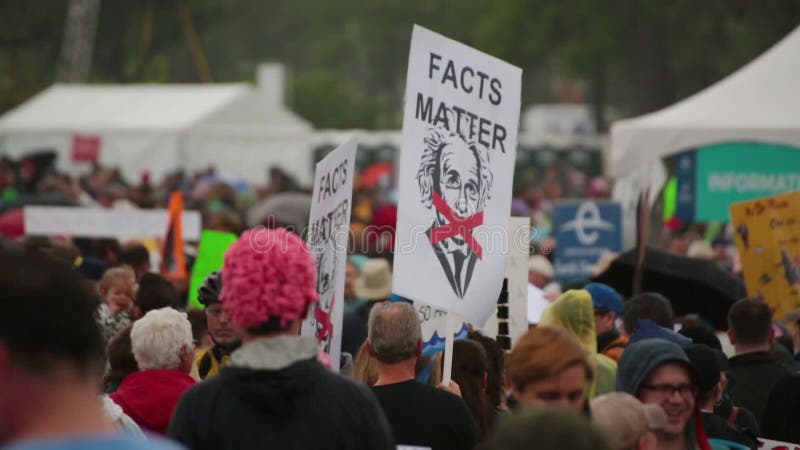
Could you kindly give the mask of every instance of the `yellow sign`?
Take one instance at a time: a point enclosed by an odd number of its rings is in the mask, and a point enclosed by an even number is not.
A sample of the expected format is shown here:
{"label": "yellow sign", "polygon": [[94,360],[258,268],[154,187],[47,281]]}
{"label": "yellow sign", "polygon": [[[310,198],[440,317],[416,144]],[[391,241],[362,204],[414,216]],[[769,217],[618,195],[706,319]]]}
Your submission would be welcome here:
{"label": "yellow sign", "polygon": [[731,204],[730,211],[738,250],[740,255],[745,283],[750,297],[761,297],[772,306],[777,319],[782,319],[787,312],[800,308],[800,191],[772,196]]}

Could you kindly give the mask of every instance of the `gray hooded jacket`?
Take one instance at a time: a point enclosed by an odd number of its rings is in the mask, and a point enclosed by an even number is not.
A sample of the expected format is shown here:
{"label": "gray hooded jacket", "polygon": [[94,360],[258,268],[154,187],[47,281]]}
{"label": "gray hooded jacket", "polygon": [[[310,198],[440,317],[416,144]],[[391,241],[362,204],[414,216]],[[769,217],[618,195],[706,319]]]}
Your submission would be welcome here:
{"label": "gray hooded jacket", "polygon": [[[684,364],[689,372],[691,377],[695,378],[694,370],[685,352],[675,343],[661,339],[645,339],[627,347],[619,362],[617,374],[616,387],[617,391],[625,392],[637,397],[641,385],[654,370],[668,362],[678,362]],[[697,442],[697,434],[695,430],[695,416],[687,422],[686,429],[687,441],[689,445],[688,449],[695,450],[700,448]]]}

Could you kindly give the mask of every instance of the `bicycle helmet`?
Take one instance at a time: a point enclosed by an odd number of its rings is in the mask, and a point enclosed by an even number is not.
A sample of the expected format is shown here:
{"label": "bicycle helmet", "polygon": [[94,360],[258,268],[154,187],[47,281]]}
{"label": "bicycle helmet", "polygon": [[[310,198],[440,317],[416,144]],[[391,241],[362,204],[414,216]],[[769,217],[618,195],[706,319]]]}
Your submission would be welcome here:
{"label": "bicycle helmet", "polygon": [[198,290],[198,301],[206,307],[219,301],[219,296],[222,287],[221,274],[218,270],[208,275]]}

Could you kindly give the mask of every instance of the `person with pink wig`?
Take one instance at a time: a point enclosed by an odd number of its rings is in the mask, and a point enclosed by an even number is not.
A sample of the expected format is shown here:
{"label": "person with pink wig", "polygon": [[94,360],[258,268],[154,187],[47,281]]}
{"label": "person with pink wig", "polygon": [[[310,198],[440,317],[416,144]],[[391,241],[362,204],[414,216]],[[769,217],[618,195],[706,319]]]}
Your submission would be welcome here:
{"label": "person with pink wig", "polygon": [[319,449],[395,449],[389,425],[381,408],[367,387],[330,372],[317,360],[318,348],[315,338],[299,335],[302,321],[306,316],[310,305],[317,301],[315,263],[304,242],[296,235],[280,228],[245,231],[225,254],[220,299],[242,339],[242,346],[232,353],[230,362],[218,375],[190,389],[178,404],[168,430],[168,436],[193,449],[288,448]]}

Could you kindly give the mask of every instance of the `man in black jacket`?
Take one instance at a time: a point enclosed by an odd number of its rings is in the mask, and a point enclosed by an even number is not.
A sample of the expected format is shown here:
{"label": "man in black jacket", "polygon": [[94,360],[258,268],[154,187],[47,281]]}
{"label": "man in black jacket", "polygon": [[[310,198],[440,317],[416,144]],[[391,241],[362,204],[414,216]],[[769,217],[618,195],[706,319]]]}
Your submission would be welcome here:
{"label": "man in black jacket", "polygon": [[729,389],[733,403],[752,411],[759,425],[762,424],[764,412],[770,392],[774,386],[787,372],[780,362],[771,355],[770,351],[774,336],[772,325],[772,312],[769,305],[760,300],[743,299],[735,303],[728,312],[729,329],[728,334],[731,342],[734,346],[736,355],[730,358],[728,371]]}
{"label": "man in black jacket", "polygon": [[434,450],[464,450],[474,448],[476,443],[475,425],[465,402],[455,394],[415,381],[415,366],[422,349],[421,331],[418,315],[411,304],[404,302],[384,302],[374,305],[369,318],[367,348],[371,355],[377,360],[378,378],[372,389],[386,413],[398,445],[405,446],[427,448]]}
{"label": "man in black jacket", "polygon": [[704,344],[694,344],[684,349],[695,371],[697,387],[699,388],[697,399],[707,437],[734,442],[744,445],[754,450],[758,448],[758,431],[743,429],[731,423],[724,418],[714,413],[714,405],[719,403],[723,397],[724,387],[721,378],[722,369],[728,367],[728,362],[724,355],[721,351],[714,350]]}
{"label": "man in black jacket", "polygon": [[282,229],[267,230],[256,238],[246,233],[228,250],[222,274],[225,288],[220,299],[231,316],[231,320],[241,328],[242,346],[232,354],[230,363],[216,376],[190,389],[179,402],[168,430],[168,436],[194,450],[209,449],[340,449],[387,450],[395,448],[385,415],[367,387],[330,372],[317,361],[318,346],[315,338],[299,336],[301,322],[312,303],[316,301],[316,271],[314,261],[300,238]]}

